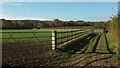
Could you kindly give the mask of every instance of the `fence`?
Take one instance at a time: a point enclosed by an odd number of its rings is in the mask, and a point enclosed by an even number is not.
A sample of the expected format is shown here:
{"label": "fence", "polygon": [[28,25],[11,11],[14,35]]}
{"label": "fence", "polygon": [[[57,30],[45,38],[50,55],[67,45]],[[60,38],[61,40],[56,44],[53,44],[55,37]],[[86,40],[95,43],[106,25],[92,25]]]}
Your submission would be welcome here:
{"label": "fence", "polygon": [[93,31],[89,29],[87,30],[83,30],[77,29],[75,30],[71,30],[67,31],[69,30],[65,31],[57,31],[59,32],[55,31],[52,31],[52,48],[54,51],[57,47],[58,46],[59,46],[69,41],[75,40],[77,38],[86,34],[88,34]]}
{"label": "fence", "polygon": [[16,43],[40,43],[40,45],[52,45],[52,49],[55,50],[58,46],[62,45],[67,42],[70,41],[71,41],[79,37],[89,33],[91,32],[90,29],[86,30],[74,29],[69,29],[65,31],[64,30],[60,31],[52,31],[52,34],[51,31],[46,31],[42,32],[44,31],[39,32],[0,32],[1,33],[2,33],[2,38],[1,37],[0,39],[2,39],[2,42],[3,44],[7,44],[5,43],[9,44],[13,43],[11,44]]}
{"label": "fence", "polygon": [[104,29],[95,29],[94,32],[104,32]]}
{"label": "fence", "polygon": [[4,44],[9,44],[18,43],[16,44],[21,43],[41,43],[41,45],[49,45],[47,44],[51,45],[51,39],[52,35],[51,37],[51,31],[47,32],[49,31],[45,31],[45,32],[0,32],[1,33],[2,33],[2,38],[1,37],[0,39],[2,39],[2,42]]}

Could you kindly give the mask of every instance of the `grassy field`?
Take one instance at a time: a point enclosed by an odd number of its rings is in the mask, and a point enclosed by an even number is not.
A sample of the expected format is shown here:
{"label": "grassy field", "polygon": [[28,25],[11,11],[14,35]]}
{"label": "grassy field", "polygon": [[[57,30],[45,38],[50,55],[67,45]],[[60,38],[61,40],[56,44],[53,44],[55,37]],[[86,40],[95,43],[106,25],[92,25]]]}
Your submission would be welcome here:
{"label": "grassy field", "polygon": [[[2,32],[41,32],[41,33],[35,33],[35,36],[34,33],[11,33],[12,35],[15,38],[15,40],[12,37],[10,39],[2,39],[2,43],[18,43],[18,42],[39,42],[39,41],[51,40],[51,38],[50,37],[44,37],[44,36],[51,36],[51,31],[39,31],[39,30],[2,30]],[[2,33],[2,38],[9,38],[10,37],[10,34],[9,33]],[[24,37],[35,37],[36,36],[36,37],[39,37],[39,38],[24,38]],[[17,38],[19,38],[18,40]],[[15,41],[16,40],[16,41]]]}
{"label": "grassy field", "polygon": [[[51,44],[51,41],[48,40],[53,40],[51,38],[52,34],[52,30],[43,30],[45,29],[41,30],[43,29],[39,30],[31,29],[33,30],[2,30],[2,32],[41,32],[39,33],[9,33],[11,34],[7,33],[2,33],[2,38],[10,38],[8,39],[2,39],[2,43],[4,44],[9,43],[22,43],[26,42],[31,43],[38,43],[42,41],[44,41],[41,43],[45,42],[44,43],[48,42],[46,43]],[[61,35],[61,33],[57,33],[57,38],[61,38],[60,37]],[[67,38],[62,39],[62,41],[65,41],[68,39],[71,39],[71,37],[69,37]],[[63,37],[65,37],[65,35],[66,37],[66,33],[62,33],[62,38]],[[56,41],[58,42],[56,43],[60,43],[61,41],[60,39]],[[35,37],[33,38],[24,38],[26,37]],[[60,30],[55,30],[58,32],[60,32]],[[71,33],[68,33],[67,35],[71,35]],[[75,32],[72,32],[72,34],[75,34]],[[73,39],[75,37],[73,36],[72,36]],[[65,31],[67,30],[63,30],[61,31]],[[13,38],[11,36],[12,34]],[[77,31],[76,33],[78,33]]]}
{"label": "grassy field", "polygon": [[108,33],[106,34],[107,42],[111,50],[112,51],[116,52],[117,55],[118,53],[118,41],[117,37],[116,37],[113,35]]}

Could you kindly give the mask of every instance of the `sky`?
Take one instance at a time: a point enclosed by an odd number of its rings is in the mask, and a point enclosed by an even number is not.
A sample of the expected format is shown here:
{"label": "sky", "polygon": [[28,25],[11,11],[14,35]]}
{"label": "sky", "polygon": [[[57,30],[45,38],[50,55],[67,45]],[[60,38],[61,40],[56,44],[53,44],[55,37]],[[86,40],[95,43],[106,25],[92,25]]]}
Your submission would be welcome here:
{"label": "sky", "polygon": [[118,2],[120,0],[0,0],[3,2]]}
{"label": "sky", "polygon": [[1,2],[0,6],[2,6],[2,10],[1,8],[0,11],[3,11],[1,12],[0,13],[0,18],[11,19],[22,19],[20,20],[26,19],[43,20],[53,20],[57,18],[57,19],[64,20],[76,20],[93,21],[107,21],[111,19],[109,18],[113,15],[116,15],[118,11],[118,2]]}

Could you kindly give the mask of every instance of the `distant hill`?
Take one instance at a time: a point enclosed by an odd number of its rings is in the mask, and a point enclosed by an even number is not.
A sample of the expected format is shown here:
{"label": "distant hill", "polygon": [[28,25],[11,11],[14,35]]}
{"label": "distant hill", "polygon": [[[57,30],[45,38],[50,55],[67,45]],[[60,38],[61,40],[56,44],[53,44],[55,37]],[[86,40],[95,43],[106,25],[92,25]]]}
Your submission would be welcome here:
{"label": "distant hill", "polygon": [[[40,20],[11,20],[9,21],[16,22],[16,21],[20,23],[26,23],[24,22],[28,23],[32,23],[37,25],[37,24],[41,22]],[[45,23],[51,23],[53,21],[42,21]],[[0,19],[0,23],[3,21],[5,21],[5,19]]]}

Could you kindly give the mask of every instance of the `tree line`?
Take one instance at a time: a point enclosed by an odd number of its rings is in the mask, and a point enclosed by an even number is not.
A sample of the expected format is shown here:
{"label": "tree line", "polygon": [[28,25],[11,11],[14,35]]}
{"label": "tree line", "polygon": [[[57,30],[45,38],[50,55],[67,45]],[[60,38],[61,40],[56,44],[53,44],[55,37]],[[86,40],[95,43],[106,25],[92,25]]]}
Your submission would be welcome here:
{"label": "tree line", "polygon": [[73,20],[69,21],[62,21],[58,19],[54,19],[54,21],[47,21],[49,22],[41,21],[37,22],[37,24],[30,22],[21,22],[9,20],[3,20],[2,23],[2,29],[28,29],[39,28],[37,29],[43,28],[56,27],[62,27],[65,26],[63,27],[74,26],[90,26],[96,28],[105,28],[106,24],[107,23],[102,21],[100,22],[91,22],[89,21],[87,22],[79,20],[81,21],[71,21]]}

